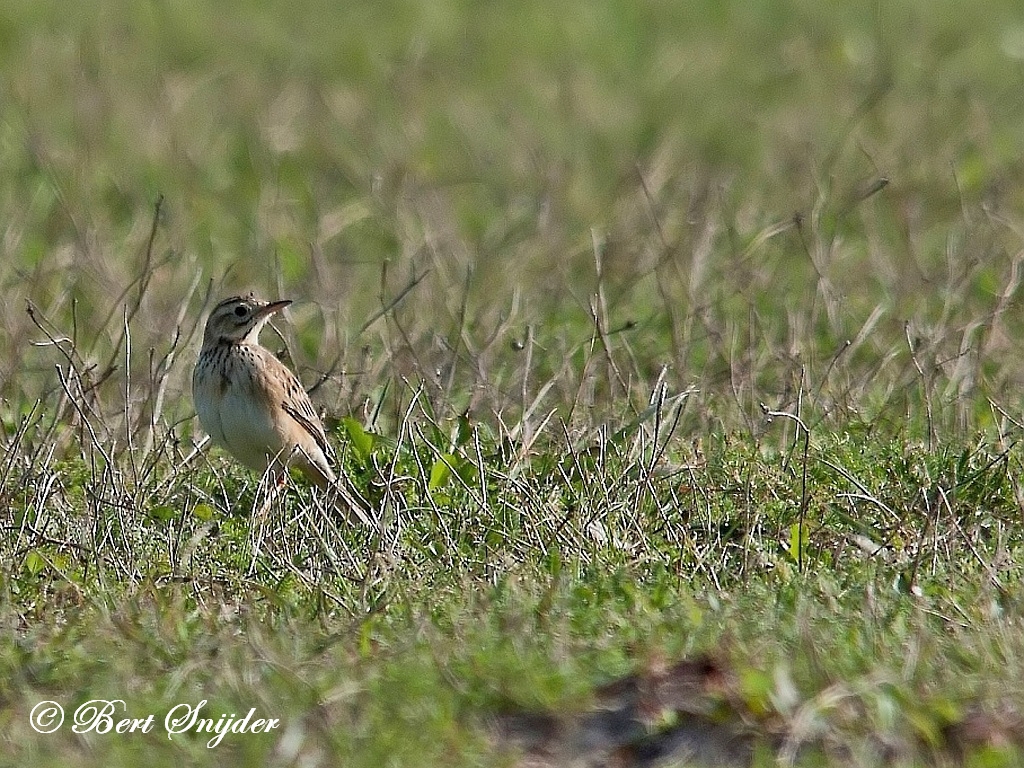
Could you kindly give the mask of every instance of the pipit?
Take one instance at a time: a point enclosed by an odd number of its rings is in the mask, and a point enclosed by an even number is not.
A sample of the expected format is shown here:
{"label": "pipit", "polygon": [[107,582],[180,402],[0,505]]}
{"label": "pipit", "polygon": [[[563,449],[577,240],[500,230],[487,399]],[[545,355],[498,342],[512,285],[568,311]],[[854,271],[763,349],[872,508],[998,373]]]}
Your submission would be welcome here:
{"label": "pipit", "polygon": [[345,513],[353,512],[366,523],[367,515],[339,485],[331,464],[331,451],[322,422],[300,381],[281,361],[259,343],[259,333],[273,315],[291,304],[290,300],[263,302],[251,294],[245,297],[235,296],[221,301],[212,311],[206,323],[202,347],[194,370],[192,385],[194,402],[200,422],[215,443],[225,449],[243,464],[259,472],[274,471],[281,480],[288,466],[296,466],[318,487],[342,492],[336,506]]}

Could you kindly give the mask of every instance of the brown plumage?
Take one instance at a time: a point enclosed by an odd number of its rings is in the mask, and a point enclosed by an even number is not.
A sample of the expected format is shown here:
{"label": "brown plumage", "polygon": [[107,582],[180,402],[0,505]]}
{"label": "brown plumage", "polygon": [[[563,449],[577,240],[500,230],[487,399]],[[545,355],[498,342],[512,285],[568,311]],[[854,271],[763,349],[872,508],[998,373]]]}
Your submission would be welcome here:
{"label": "brown plumage", "polygon": [[[263,302],[251,295],[224,299],[213,309],[206,323],[202,348],[193,375],[193,397],[200,422],[216,444],[225,449],[243,464],[259,472],[272,468],[280,472],[287,466],[297,466],[318,488],[333,488],[337,486],[330,447],[321,421],[304,388],[294,374],[259,342],[259,333],[272,316],[291,304],[290,300]],[[357,509],[357,514],[365,520],[365,513]]]}

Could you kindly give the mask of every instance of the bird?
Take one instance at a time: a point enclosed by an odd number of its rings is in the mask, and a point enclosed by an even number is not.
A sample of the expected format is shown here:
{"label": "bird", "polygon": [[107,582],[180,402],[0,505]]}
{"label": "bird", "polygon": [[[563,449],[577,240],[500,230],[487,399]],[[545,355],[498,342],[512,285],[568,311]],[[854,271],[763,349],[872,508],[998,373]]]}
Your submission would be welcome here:
{"label": "bird", "polygon": [[[296,466],[317,488],[342,490],[332,466],[332,453],[323,424],[305,389],[295,374],[258,341],[260,332],[273,316],[292,304],[291,300],[262,301],[251,293],[245,296],[232,296],[221,301],[213,308],[206,322],[201,349],[193,372],[192,389],[194,403],[200,423],[216,445],[224,449],[245,466],[262,473],[273,470],[282,483],[287,466]],[[337,496],[337,506],[347,513],[350,507],[363,522],[369,522],[366,514],[347,492]]]}

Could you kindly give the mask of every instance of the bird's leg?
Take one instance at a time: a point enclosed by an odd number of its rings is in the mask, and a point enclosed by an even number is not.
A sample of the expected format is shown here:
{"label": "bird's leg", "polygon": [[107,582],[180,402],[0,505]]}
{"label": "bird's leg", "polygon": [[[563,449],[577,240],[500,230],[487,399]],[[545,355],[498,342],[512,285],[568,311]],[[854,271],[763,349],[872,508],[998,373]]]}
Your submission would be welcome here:
{"label": "bird's leg", "polygon": [[259,505],[254,505],[249,535],[251,547],[250,575],[255,572],[257,562],[262,550],[262,542],[265,536],[266,523],[269,512],[282,487],[280,475],[267,470],[261,477],[256,490]]}
{"label": "bird's leg", "polygon": [[273,465],[263,472],[257,491],[263,497],[258,507],[254,507],[253,522],[262,528],[269,512],[272,507],[284,494],[289,480],[287,467],[279,465]]}

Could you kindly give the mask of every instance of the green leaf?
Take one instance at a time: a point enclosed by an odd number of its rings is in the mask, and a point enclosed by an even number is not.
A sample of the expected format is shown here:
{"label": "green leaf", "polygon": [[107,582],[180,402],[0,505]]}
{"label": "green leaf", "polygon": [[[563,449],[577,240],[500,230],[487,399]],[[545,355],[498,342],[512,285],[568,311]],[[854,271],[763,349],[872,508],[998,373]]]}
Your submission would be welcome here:
{"label": "green leaf", "polygon": [[348,435],[356,455],[360,462],[365,464],[369,459],[374,447],[374,442],[373,435],[365,430],[360,422],[350,417],[344,417],[341,422],[345,429]]}
{"label": "green leaf", "polygon": [[193,508],[192,513],[195,517],[202,521],[207,522],[211,521],[215,517],[216,513],[215,508],[208,504],[200,503]]}
{"label": "green leaf", "polygon": [[359,643],[358,643],[360,655],[364,658],[368,658],[372,655],[374,645],[373,636],[374,623],[372,619],[367,619],[361,623],[359,634]]}
{"label": "green leaf", "polygon": [[444,454],[433,463],[431,469],[430,478],[428,482],[428,490],[432,491],[442,487],[447,484],[451,476],[451,467],[457,463],[457,458],[450,454]]}
{"label": "green leaf", "polygon": [[454,466],[456,473],[466,486],[472,487],[478,484],[480,475],[478,467],[470,461],[461,457]]}
{"label": "green leaf", "polygon": [[455,446],[460,448],[468,443],[472,436],[473,432],[472,424],[467,416],[464,414],[457,418],[457,427],[454,442]]}
{"label": "green leaf", "polygon": [[36,550],[31,550],[26,556],[24,563],[24,568],[31,576],[35,576],[42,572],[47,566],[47,560]]}
{"label": "green leaf", "polygon": [[790,526],[789,532],[790,534],[786,552],[793,563],[799,563],[802,551],[806,558],[808,541],[808,536],[806,526],[802,526],[798,523],[795,523]]}
{"label": "green leaf", "polygon": [[151,508],[149,513],[152,518],[164,522],[168,521],[174,518],[176,514],[176,509],[168,505],[158,505],[152,508]]}

